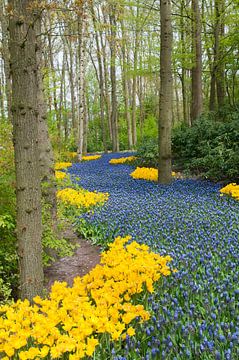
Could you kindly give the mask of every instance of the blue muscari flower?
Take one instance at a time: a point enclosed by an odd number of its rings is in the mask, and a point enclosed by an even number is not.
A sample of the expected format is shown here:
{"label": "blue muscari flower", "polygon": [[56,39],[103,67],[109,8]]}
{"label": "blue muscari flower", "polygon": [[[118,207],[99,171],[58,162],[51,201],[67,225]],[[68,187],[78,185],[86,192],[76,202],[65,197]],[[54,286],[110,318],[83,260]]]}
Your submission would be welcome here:
{"label": "blue muscari flower", "polygon": [[[207,341],[204,346],[205,357],[211,352],[213,341],[221,334],[224,348],[232,348],[231,343],[236,345],[238,340],[238,331],[236,325],[239,321],[235,311],[238,294],[238,281],[239,273],[238,269],[239,247],[238,241],[239,203],[232,199],[218,196],[220,185],[214,184],[207,181],[185,180],[175,180],[170,186],[161,186],[151,182],[132,179],[129,175],[133,167],[126,165],[113,166],[108,163],[111,158],[131,155],[129,154],[106,154],[98,161],[75,164],[67,171],[73,176],[79,177],[80,180],[72,179],[85,188],[110,193],[110,199],[103,207],[99,207],[94,210],[94,214],[84,214],[80,217],[87,222],[87,226],[93,228],[103,235],[106,242],[112,241],[114,236],[130,234],[134,239],[141,243],[146,243],[155,251],[161,254],[171,254],[174,260],[172,266],[178,269],[178,273],[164,280],[159,292],[155,292],[150,299],[150,305],[152,312],[151,325],[149,339],[152,348],[156,347],[152,337],[165,338],[169,335],[174,336],[174,329],[177,328],[177,334],[180,338],[180,349],[184,346],[192,353],[194,352],[194,336],[201,334],[202,340],[207,335]],[[176,347],[171,349],[170,358],[182,356]],[[141,341],[136,346],[135,353],[140,354]],[[197,321],[191,328],[187,322],[191,320]],[[217,360],[222,358],[219,352],[214,351]],[[150,326],[145,322],[144,331]],[[223,314],[227,314],[227,324]],[[187,335],[190,328],[190,335],[191,341]],[[205,319],[201,323],[196,319]],[[164,353],[161,358],[166,358]]]}

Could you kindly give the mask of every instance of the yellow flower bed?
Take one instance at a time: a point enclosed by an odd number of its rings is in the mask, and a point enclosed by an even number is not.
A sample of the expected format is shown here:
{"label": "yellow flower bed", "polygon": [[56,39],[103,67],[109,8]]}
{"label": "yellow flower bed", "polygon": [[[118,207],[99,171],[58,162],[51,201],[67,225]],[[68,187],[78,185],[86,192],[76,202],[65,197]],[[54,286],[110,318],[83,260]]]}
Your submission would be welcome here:
{"label": "yellow flower bed", "polygon": [[138,158],[134,156],[130,156],[128,157],[124,157],[117,159],[112,159],[108,162],[111,164],[124,164],[124,163],[133,161],[137,159]]}
{"label": "yellow flower bed", "polygon": [[95,205],[103,203],[108,200],[109,196],[109,193],[91,192],[86,190],[82,190],[80,191],[70,188],[66,188],[57,192],[57,198],[58,198],[66,204],[75,206],[79,208],[83,207],[85,208],[89,208]]}
{"label": "yellow flower bed", "polygon": [[68,167],[72,166],[72,163],[70,162],[59,162],[55,164],[55,170],[59,170],[66,169]]}
{"label": "yellow flower bed", "polygon": [[[158,169],[152,168],[140,167],[138,167],[129,175],[135,179],[141,179],[153,181],[158,181]],[[172,176],[176,176],[176,173],[174,172],[172,172]]]}
{"label": "yellow flower bed", "polygon": [[57,180],[61,180],[67,178],[67,174],[61,171],[56,171],[55,174],[55,176]]}
{"label": "yellow flower bed", "polygon": [[42,359],[47,356],[52,359],[60,358],[64,354],[71,360],[81,359],[87,356],[92,356],[100,340],[101,334],[108,334],[113,340],[124,339],[127,333],[130,337],[135,334],[135,330],[130,324],[136,317],[140,317],[142,322],[148,320],[150,316],[143,305],[135,304],[131,302],[133,295],[142,292],[145,287],[149,292],[153,292],[153,283],[163,276],[171,275],[167,263],[171,260],[170,256],[163,257],[150,251],[146,245],[140,245],[135,242],[126,245],[131,237],[118,237],[110,247],[109,251],[103,253],[101,257],[101,265],[97,265],[92,271],[83,277],[75,278],[73,287],[67,287],[66,283],[55,282],[48,299],[43,299],[35,296],[34,304],[30,305],[28,301],[19,301],[13,304],[0,307],[0,357],[5,360],[12,358],[24,360],[35,359]]}
{"label": "yellow flower bed", "polygon": [[238,185],[235,183],[231,183],[227,185],[221,189],[220,190],[221,195],[226,194],[231,196],[237,200],[239,200],[239,185]]}
{"label": "yellow flower bed", "polygon": [[96,160],[101,158],[101,155],[92,155],[90,156],[82,156],[82,161],[87,161]]}

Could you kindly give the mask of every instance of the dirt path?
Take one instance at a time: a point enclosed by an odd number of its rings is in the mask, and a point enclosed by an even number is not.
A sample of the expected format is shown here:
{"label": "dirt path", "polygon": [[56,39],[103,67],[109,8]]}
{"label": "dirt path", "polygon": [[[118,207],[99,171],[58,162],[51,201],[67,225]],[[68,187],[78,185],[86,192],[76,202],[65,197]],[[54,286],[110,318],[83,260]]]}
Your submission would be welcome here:
{"label": "dirt path", "polygon": [[77,276],[82,276],[89,272],[94,266],[100,262],[100,248],[91,244],[89,241],[79,238],[72,230],[68,230],[64,237],[69,239],[73,243],[78,245],[73,256],[69,257],[65,257],[55,261],[52,265],[46,268],[44,272],[45,278],[45,286],[49,291],[54,281],[65,281],[71,286],[73,283],[73,279]]}

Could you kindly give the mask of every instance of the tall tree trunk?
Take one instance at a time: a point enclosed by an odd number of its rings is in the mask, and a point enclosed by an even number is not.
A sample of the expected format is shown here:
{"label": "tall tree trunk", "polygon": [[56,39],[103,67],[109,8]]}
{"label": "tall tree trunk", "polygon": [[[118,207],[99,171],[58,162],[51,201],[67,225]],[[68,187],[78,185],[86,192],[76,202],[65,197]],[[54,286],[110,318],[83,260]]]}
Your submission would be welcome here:
{"label": "tall tree trunk", "polygon": [[132,125],[130,113],[129,95],[127,79],[127,67],[126,46],[126,42],[124,37],[126,36],[125,31],[123,20],[121,22],[122,38],[123,36],[122,45],[122,81],[123,93],[125,109],[125,117],[127,124],[127,129],[128,145],[128,149],[131,150],[133,145],[132,129]]}
{"label": "tall tree trunk", "polygon": [[192,123],[201,115],[203,108],[202,82],[202,56],[201,33],[201,20],[199,7],[198,0],[192,0],[192,46],[194,61],[192,68],[192,92],[191,115],[191,119]]}
{"label": "tall tree trunk", "polygon": [[[183,110],[183,121],[190,126],[191,126],[191,120],[189,116],[188,115],[188,101],[187,92],[186,79],[187,81],[186,74],[186,70],[183,59],[181,62],[181,68],[182,68],[180,77],[182,89]],[[182,0],[180,8],[180,15],[181,39],[181,52],[182,54],[186,54],[186,46],[185,29],[184,14],[185,2],[186,1]]]}
{"label": "tall tree trunk", "polygon": [[171,139],[172,117],[172,99],[173,95],[172,86],[172,36],[171,13],[171,0],[160,0],[160,27],[161,31],[160,56],[160,108],[159,131],[159,172],[158,181],[162,184],[167,184],[171,182],[172,175],[171,152]]}
{"label": "tall tree trunk", "polygon": [[85,53],[86,55],[85,47],[86,43],[85,42],[85,25],[86,27],[84,16],[85,18],[85,5],[84,1],[82,1],[78,16],[78,51],[79,57],[78,55],[79,61],[79,126],[78,141],[77,152],[78,160],[81,161],[83,153],[84,131],[85,106],[84,95],[85,72]]}
{"label": "tall tree trunk", "polygon": [[[52,39],[51,34],[48,30],[48,42],[49,56],[51,71],[52,75],[53,89],[53,102],[55,114],[56,124],[57,122],[58,136],[60,140],[61,138],[61,125],[59,119],[58,108],[57,97],[56,88],[57,90],[56,73],[54,63],[53,52]],[[49,24],[51,27],[51,22],[50,15],[49,16]]]}
{"label": "tall tree trunk", "polygon": [[111,59],[110,69],[111,77],[111,104],[112,102],[111,115],[112,137],[112,148],[113,152],[119,152],[118,125],[117,103],[116,82],[116,17],[115,15],[116,7],[115,5],[111,5],[110,15],[111,35],[110,43]]}
{"label": "tall tree trunk", "polygon": [[97,56],[99,72],[99,79],[100,99],[100,116],[101,122],[102,136],[104,152],[107,152],[107,136],[105,122],[105,110],[104,89],[104,79],[103,68],[101,51],[100,46],[99,35],[97,30],[96,17],[95,13],[94,8],[95,7],[91,6],[91,10],[93,22],[94,29],[95,33],[96,45]]}
{"label": "tall tree trunk", "polygon": [[57,221],[57,213],[56,190],[55,176],[54,163],[54,156],[52,146],[50,140],[47,124],[47,112],[46,101],[44,96],[42,67],[42,59],[41,32],[41,19],[42,18],[38,17],[35,22],[35,29],[37,40],[38,46],[36,49],[37,71],[37,76],[38,86],[37,93],[38,115],[38,141],[39,159],[40,175],[42,186],[42,195],[43,201],[46,206],[46,210],[49,214],[50,223],[49,225],[56,229]]}
{"label": "tall tree trunk", "polygon": [[216,73],[215,71],[216,83],[217,102],[219,109],[223,104],[224,106],[225,96],[225,65],[223,57],[224,56],[223,47],[221,43],[221,40],[224,35],[224,17],[225,5],[224,0],[215,0],[215,14],[216,18],[215,35],[215,57]]}
{"label": "tall tree trunk", "polygon": [[27,0],[10,0],[9,4],[12,10],[9,27],[10,35],[10,60],[12,76],[12,108],[16,178],[17,212],[17,236],[20,271],[20,296],[22,299],[27,298],[31,301],[33,297],[42,293],[43,285],[42,248],[41,237],[42,233],[41,218],[41,195],[40,172],[38,160],[38,116],[39,112],[38,101],[39,96],[38,75],[38,63],[36,53],[38,47],[38,43],[35,30],[37,14],[33,15],[31,8],[31,1]]}
{"label": "tall tree trunk", "polygon": [[4,64],[5,84],[5,89],[7,104],[8,119],[12,122],[11,101],[12,103],[11,96],[12,89],[11,78],[9,52],[9,38],[8,25],[6,11],[5,6],[5,2],[1,0],[0,13],[0,19],[2,34],[2,47],[1,51]]}
{"label": "tall tree trunk", "polygon": [[138,58],[139,36],[139,31],[138,27],[139,27],[138,23],[139,19],[139,6],[137,6],[136,15],[136,26],[135,37],[134,52],[133,59],[134,63],[133,64],[134,71],[133,75],[132,94],[132,122],[133,142],[133,146],[135,147],[137,143],[137,118],[136,114],[137,106],[136,108],[137,79]]}
{"label": "tall tree trunk", "polygon": [[69,83],[70,87],[71,105],[71,114],[72,124],[73,136],[76,141],[77,138],[78,130],[78,126],[76,116],[75,105],[76,107],[75,100],[76,100],[75,95],[74,66],[74,57],[73,55],[72,42],[70,38],[68,41],[66,41],[68,49],[69,55],[68,65]]}

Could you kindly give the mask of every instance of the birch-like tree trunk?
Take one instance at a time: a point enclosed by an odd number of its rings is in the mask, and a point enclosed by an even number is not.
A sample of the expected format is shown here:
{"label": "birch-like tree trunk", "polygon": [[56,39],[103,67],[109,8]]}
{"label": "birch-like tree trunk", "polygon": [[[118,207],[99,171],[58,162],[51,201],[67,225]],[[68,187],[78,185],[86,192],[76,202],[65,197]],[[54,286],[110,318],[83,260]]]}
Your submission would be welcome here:
{"label": "birch-like tree trunk", "polygon": [[200,13],[198,0],[192,0],[192,47],[193,55],[192,78],[192,92],[191,115],[191,121],[192,123],[201,115],[203,108],[202,80],[202,55],[201,32],[201,17]]}
{"label": "birch-like tree trunk", "polygon": [[117,101],[116,78],[116,14],[115,16],[116,8],[116,4],[115,6],[114,4],[110,6],[110,12],[109,14],[111,30],[110,48],[111,56],[110,70],[111,80],[111,115],[112,137],[112,148],[113,152],[118,152],[119,150],[118,126],[118,120]]}
{"label": "birch-like tree trunk", "polygon": [[16,176],[17,216],[17,226],[16,230],[17,236],[20,271],[20,296],[22,299],[27,298],[31,301],[35,295],[41,295],[43,288],[42,245],[41,240],[42,230],[41,221],[41,191],[39,161],[38,150],[38,123],[39,119],[38,94],[39,89],[38,82],[38,63],[36,53],[36,49],[39,47],[36,32],[36,11],[31,10],[32,1],[26,0],[10,0],[9,4],[11,11],[9,28],[10,34],[10,59],[12,78],[12,111],[14,138],[14,145]]}
{"label": "birch-like tree trunk", "polygon": [[86,51],[85,47],[86,43],[85,38],[85,31],[86,27],[85,16],[85,3],[86,2],[82,1],[79,11],[78,18],[78,48],[79,70],[79,131],[78,135],[77,156],[79,161],[83,160],[82,159],[83,152],[84,134],[84,128],[85,108],[84,94],[85,74],[85,59]]}
{"label": "birch-like tree trunk", "polygon": [[160,27],[161,31],[160,54],[160,103],[159,126],[159,166],[158,168],[159,172],[158,181],[162,184],[167,184],[171,182],[172,175],[171,152],[171,139],[172,117],[172,102],[173,94],[172,85],[173,81],[172,76],[172,36],[171,13],[171,0],[160,0]]}
{"label": "birch-like tree trunk", "polygon": [[7,107],[8,117],[10,121],[12,121],[11,104],[11,93],[12,91],[11,78],[9,52],[9,38],[8,25],[6,11],[5,5],[6,5],[4,0],[0,1],[0,18],[2,37],[2,47],[1,52],[3,60],[4,65],[5,85],[5,90],[7,103]]}

